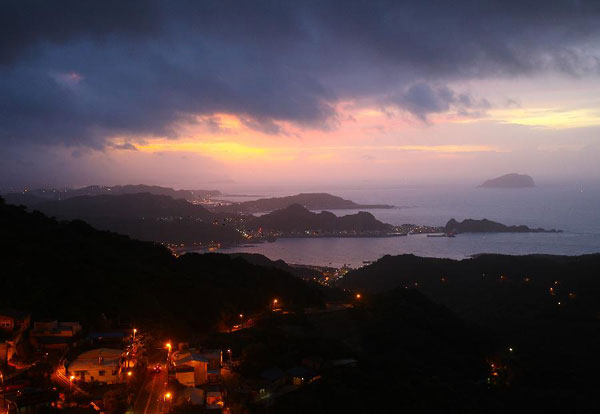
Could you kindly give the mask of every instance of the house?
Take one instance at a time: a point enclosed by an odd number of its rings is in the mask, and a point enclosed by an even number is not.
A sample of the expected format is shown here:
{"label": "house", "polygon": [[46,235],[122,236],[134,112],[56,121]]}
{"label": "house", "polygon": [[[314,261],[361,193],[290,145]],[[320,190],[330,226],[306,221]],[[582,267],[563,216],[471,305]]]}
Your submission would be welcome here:
{"label": "house", "polygon": [[[193,373],[194,381],[191,385],[189,379],[189,374],[183,373],[178,374],[180,378],[187,382],[185,385],[199,386],[208,383],[208,368],[209,360],[200,354],[188,352],[183,354],[179,353],[179,359],[174,361],[176,375],[177,377],[177,370],[185,370],[191,368],[193,369]],[[188,368],[181,368],[186,367]]]}
{"label": "house", "polygon": [[222,352],[219,350],[201,350],[191,349],[187,351],[179,351],[174,354],[175,375],[177,379],[181,378],[181,383],[185,385],[191,385],[189,369],[183,368],[185,366],[194,368],[194,386],[198,386],[206,384],[214,384],[220,382],[221,376]]}
{"label": "house", "polygon": [[210,386],[206,388],[206,410],[221,410],[224,405],[223,397],[224,397],[222,390],[217,386]]}
{"label": "house", "polygon": [[191,387],[187,387],[179,393],[178,400],[178,404],[200,405],[204,405],[205,401],[205,394],[204,390]]}
{"label": "house", "polygon": [[24,312],[14,310],[10,309],[0,310],[0,330],[7,332],[12,332],[19,329],[28,327],[30,323],[30,315]]}
{"label": "house", "polygon": [[32,336],[41,337],[72,337],[78,334],[82,330],[82,326],[77,322],[59,322],[56,320],[51,320],[47,321],[35,321],[33,324],[33,328],[31,334]]}
{"label": "house", "polygon": [[191,365],[181,364],[183,365],[178,365],[172,368],[170,372],[173,372],[177,381],[181,384],[187,387],[195,387],[196,385],[195,367]]}
{"label": "house", "polygon": [[49,350],[55,349],[58,350],[64,350],[73,342],[74,338],[82,329],[81,325],[77,322],[59,322],[55,320],[51,320],[49,321],[37,321],[33,323],[33,328],[30,334],[31,341],[33,345],[39,348]]}
{"label": "house", "polygon": [[122,351],[118,349],[104,348],[98,348],[80,354],[75,360],[70,363],[66,369],[66,376],[69,377],[74,374],[75,380],[83,382],[89,382],[96,381],[108,384],[115,384],[120,382],[120,377],[123,360]]}

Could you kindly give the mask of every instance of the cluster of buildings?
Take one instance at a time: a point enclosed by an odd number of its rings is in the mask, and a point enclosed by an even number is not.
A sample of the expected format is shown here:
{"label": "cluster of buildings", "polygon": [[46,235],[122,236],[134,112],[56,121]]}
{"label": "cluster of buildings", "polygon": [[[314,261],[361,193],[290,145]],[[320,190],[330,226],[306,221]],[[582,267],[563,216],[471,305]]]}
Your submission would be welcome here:
{"label": "cluster of buildings", "polygon": [[[34,320],[29,313],[8,309],[0,310],[0,413],[14,414],[23,413],[34,413],[44,407],[60,407],[64,402],[64,397],[58,392],[59,388],[49,386],[50,382],[69,390],[81,383],[108,384],[113,385],[124,382],[128,373],[136,366],[138,359],[139,342],[134,340],[136,336],[123,331],[84,334],[83,326],[78,322],[62,321],[51,319]],[[30,372],[41,362],[50,367],[58,367],[51,375],[38,372]]]}
{"label": "cluster of buildings", "polygon": [[170,358],[169,376],[171,380],[175,380],[180,384],[185,387],[179,394],[179,401],[194,405],[203,405],[210,410],[219,410],[223,408],[224,404],[224,394],[221,384],[222,378],[221,373],[221,369],[223,365],[223,355],[222,350],[216,349],[188,348],[183,343],[178,350],[173,352]]}

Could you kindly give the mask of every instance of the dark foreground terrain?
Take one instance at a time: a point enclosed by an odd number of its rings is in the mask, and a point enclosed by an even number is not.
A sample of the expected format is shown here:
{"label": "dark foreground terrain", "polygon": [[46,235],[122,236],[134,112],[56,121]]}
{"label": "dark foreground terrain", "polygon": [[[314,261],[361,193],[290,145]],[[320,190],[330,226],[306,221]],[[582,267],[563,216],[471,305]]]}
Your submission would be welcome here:
{"label": "dark foreground terrain", "polygon": [[[248,401],[239,385],[229,385],[226,405],[240,412],[309,413],[449,412],[454,413],[553,412],[598,412],[597,394],[600,340],[600,255],[574,257],[486,255],[462,261],[391,255],[349,274],[339,282],[340,291],[308,283],[286,271],[286,265],[253,258],[254,265],[239,256],[187,254],[177,258],[162,246],[95,229],[82,221],[62,222],[0,202],[0,221],[3,276],[0,280],[0,308],[15,308],[31,312],[33,318],[48,317],[79,321],[91,330],[134,326],[157,337],[202,338],[205,344],[231,349],[239,362],[237,376],[251,378],[280,369],[290,373],[300,361],[310,360],[318,376],[301,386],[276,388],[265,401]],[[223,333],[241,311],[245,315],[269,314],[247,329]],[[283,312],[268,312],[274,297],[279,299]]]}

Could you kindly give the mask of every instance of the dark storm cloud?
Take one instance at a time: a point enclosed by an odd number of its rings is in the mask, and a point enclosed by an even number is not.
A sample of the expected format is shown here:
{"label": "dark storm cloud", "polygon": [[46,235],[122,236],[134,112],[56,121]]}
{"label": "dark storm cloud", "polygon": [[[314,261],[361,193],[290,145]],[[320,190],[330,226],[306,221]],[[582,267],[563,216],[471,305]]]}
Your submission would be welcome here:
{"label": "dark storm cloud", "polygon": [[9,0],[0,4],[0,139],[7,140],[105,147],[107,135],[155,135],[175,137],[174,122],[195,115],[208,117],[217,112],[238,113],[247,126],[273,135],[283,132],[277,121],[288,121],[307,128],[327,128],[335,124],[335,104],[342,99],[383,96],[382,103],[391,102],[425,120],[428,114],[455,109],[469,112],[484,109],[485,102],[454,91],[443,85],[456,80],[533,74],[545,71],[560,71],[571,75],[598,74],[600,66],[598,57],[600,2],[588,0],[406,1],[202,1],[41,1]]}
{"label": "dark storm cloud", "polygon": [[423,82],[419,82],[409,86],[403,93],[390,97],[389,102],[411,113],[423,121],[427,121],[428,114],[441,113],[450,111],[451,109],[464,116],[478,116],[484,111],[490,107],[490,103],[484,98],[479,100],[473,98],[469,95],[464,93],[458,94],[446,86],[433,86]]}

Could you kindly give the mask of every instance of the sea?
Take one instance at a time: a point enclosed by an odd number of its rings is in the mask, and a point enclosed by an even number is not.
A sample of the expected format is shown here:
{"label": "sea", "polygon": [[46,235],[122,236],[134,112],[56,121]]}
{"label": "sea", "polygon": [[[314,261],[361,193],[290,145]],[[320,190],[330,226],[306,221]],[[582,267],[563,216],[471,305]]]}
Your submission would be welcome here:
{"label": "sea", "polygon": [[[395,225],[408,223],[421,225],[442,226],[451,218],[462,220],[467,218],[480,219],[485,218],[509,225],[525,225],[536,228],[559,229],[563,233],[512,233],[460,234],[453,238],[429,238],[424,235],[410,235],[403,237],[359,238],[280,238],[276,242],[249,244],[221,249],[222,253],[248,252],[262,254],[273,260],[281,259],[288,263],[338,267],[346,266],[357,268],[386,255],[413,254],[426,257],[450,258],[460,260],[484,253],[495,253],[516,255],[537,254],[574,255],[600,253],[600,184],[591,185],[571,184],[548,184],[526,189],[487,189],[470,186],[405,186],[375,189],[371,188],[319,188],[318,192],[327,192],[363,204],[389,204],[397,207],[390,209],[365,209],[381,221]],[[241,201],[265,197],[274,197],[297,194],[299,190],[276,189],[249,196],[238,196],[231,194],[223,198],[235,201]],[[338,215],[354,214],[359,210],[329,210]]]}

